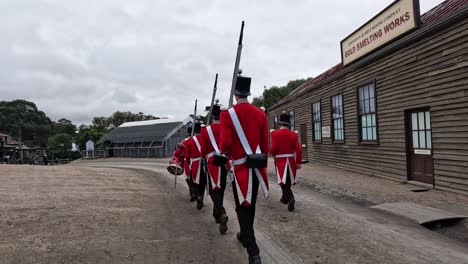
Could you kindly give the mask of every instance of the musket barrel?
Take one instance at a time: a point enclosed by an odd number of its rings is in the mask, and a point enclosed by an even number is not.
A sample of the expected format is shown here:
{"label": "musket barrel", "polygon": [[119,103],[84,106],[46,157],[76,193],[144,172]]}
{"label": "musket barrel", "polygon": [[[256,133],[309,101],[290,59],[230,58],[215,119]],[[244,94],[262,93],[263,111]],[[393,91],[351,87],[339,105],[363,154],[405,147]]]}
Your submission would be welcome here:
{"label": "musket barrel", "polygon": [[216,95],[217,89],[217,83],[218,77],[218,73],[216,73],[214,86],[213,91],[212,98],[210,106],[210,109],[207,118],[207,125],[211,124],[210,123],[211,118],[212,114],[212,110],[214,103]]}
{"label": "musket barrel", "polygon": [[195,130],[195,123],[197,111],[197,98],[195,101],[194,113],[193,117],[193,121],[191,135],[193,137]]}
{"label": "musket barrel", "polygon": [[229,106],[231,107],[233,104],[233,95],[236,84],[239,68],[241,55],[243,44],[243,32],[245,23],[242,21],[240,34],[239,39],[237,52],[235,64],[234,68],[233,77],[232,83],[230,96],[229,101]]}

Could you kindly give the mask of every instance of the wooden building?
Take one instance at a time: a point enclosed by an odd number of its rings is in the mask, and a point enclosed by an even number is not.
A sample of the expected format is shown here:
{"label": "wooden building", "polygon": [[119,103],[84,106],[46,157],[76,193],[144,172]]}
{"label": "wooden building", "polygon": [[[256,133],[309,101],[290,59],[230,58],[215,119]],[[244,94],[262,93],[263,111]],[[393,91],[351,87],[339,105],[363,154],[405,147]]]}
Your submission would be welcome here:
{"label": "wooden building", "polygon": [[[418,0],[400,0],[395,2],[342,42],[342,62],[296,89],[268,110],[270,126],[274,127],[279,114],[284,111],[293,113],[292,121],[299,132],[302,146],[308,160],[360,173],[402,181],[412,181],[428,184],[438,189],[468,194],[468,0],[447,0],[420,17]],[[405,24],[414,14],[414,25],[367,51],[363,48],[379,41],[390,27],[365,38],[365,28],[376,29],[379,25],[385,27],[392,23]],[[399,14],[404,7],[395,12],[395,4],[413,5],[411,11]]]}

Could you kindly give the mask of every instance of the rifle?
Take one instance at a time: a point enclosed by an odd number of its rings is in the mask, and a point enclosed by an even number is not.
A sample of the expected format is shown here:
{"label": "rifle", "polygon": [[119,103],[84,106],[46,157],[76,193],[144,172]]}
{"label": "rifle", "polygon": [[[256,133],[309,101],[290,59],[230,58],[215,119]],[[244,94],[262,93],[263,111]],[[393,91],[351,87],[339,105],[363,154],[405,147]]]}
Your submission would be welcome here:
{"label": "rifle", "polygon": [[209,125],[211,120],[212,111],[215,100],[216,93],[217,91],[217,87],[218,73],[216,73],[215,81],[213,91],[212,98],[210,106],[210,109],[207,118],[207,125]]}
{"label": "rifle", "polygon": [[230,108],[233,104],[233,95],[236,85],[237,77],[239,73],[239,67],[241,55],[241,53],[243,45],[243,39],[244,21],[242,21],[240,34],[239,39],[237,52],[235,64],[234,68],[233,77],[232,83],[230,96],[229,101],[229,106]]}
{"label": "rifle", "polygon": [[193,117],[193,121],[191,135],[193,138],[195,130],[195,125],[197,110],[197,98],[195,101],[194,113]]}

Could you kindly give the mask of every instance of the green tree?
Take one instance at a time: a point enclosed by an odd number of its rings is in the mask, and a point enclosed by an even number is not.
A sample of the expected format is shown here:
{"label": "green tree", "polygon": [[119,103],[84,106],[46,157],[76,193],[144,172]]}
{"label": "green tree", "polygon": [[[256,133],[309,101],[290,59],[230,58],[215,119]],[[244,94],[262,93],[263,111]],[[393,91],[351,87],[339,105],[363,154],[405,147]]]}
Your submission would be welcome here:
{"label": "green tree", "polygon": [[53,122],[53,129],[52,133],[55,134],[66,134],[74,136],[76,132],[77,128],[70,120],[63,118],[61,120],[60,118],[57,122]]}
{"label": "green tree", "polygon": [[111,122],[111,118],[105,117],[94,117],[92,121],[92,127],[98,131],[105,133],[106,133],[110,130]]}
{"label": "green tree", "polygon": [[57,135],[51,136],[48,140],[48,148],[49,152],[58,153],[63,153],[68,151],[71,150],[72,146],[72,136],[68,134],[55,134]]}
{"label": "green tree", "polygon": [[126,112],[122,112],[118,111],[113,113],[111,117],[109,117],[110,121],[109,120],[109,125],[112,125],[113,127],[117,127],[126,122],[150,120],[160,119],[160,117],[156,117],[151,115],[145,115],[144,113],[140,112],[136,114],[128,111]]}
{"label": "green tree", "polygon": [[75,159],[80,158],[80,154],[76,152],[71,152],[73,140],[73,136],[68,134],[63,133],[61,134],[57,134],[50,137],[49,136],[48,143],[48,149],[47,147],[48,156],[52,159]]}
{"label": "green tree", "polygon": [[80,125],[78,130],[79,130],[77,138],[75,143],[79,146],[80,150],[84,150],[85,148],[86,143],[89,139],[96,143],[101,137],[103,137],[106,132],[98,130],[91,125],[92,126],[84,125]]}
{"label": "green tree", "polygon": [[258,107],[263,106],[268,109],[276,103],[286,96],[291,92],[312,78],[308,78],[306,79],[300,79],[289,81],[287,85],[278,87],[279,86],[273,86],[268,89],[265,89],[262,95],[253,99],[252,103]]}
{"label": "green tree", "polygon": [[22,137],[21,138],[23,142],[28,142],[32,145],[45,147],[49,136],[52,130],[52,121],[48,118],[44,112],[40,111],[34,103],[24,100],[15,100],[13,101],[0,101],[0,132],[8,134],[16,138]]}

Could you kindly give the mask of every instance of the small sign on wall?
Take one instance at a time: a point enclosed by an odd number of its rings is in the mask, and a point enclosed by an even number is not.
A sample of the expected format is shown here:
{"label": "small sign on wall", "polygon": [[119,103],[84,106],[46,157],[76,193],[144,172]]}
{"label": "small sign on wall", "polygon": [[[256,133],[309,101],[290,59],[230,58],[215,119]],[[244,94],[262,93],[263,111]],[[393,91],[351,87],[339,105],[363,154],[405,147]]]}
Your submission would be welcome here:
{"label": "small sign on wall", "polygon": [[322,129],[322,137],[327,138],[329,138],[331,136],[330,133],[330,126],[323,126]]}
{"label": "small sign on wall", "polygon": [[427,149],[415,149],[414,152],[415,154],[426,155],[431,155],[431,150]]}

